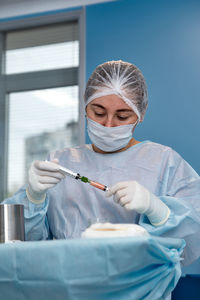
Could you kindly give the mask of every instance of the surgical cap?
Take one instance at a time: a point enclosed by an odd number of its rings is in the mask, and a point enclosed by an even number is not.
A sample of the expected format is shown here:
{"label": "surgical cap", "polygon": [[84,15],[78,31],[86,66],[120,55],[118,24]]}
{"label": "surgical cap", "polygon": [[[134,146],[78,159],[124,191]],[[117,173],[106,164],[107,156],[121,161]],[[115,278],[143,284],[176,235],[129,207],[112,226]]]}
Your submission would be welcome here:
{"label": "surgical cap", "polygon": [[84,98],[86,107],[92,100],[100,97],[109,95],[114,94],[120,96],[123,101],[135,112],[138,117],[138,121],[143,121],[147,106],[148,102],[147,95],[147,89],[146,85],[145,80],[140,70],[134,65],[130,63],[119,60],[120,61],[109,61],[102,64],[96,67],[96,68],[90,77],[87,83]]}

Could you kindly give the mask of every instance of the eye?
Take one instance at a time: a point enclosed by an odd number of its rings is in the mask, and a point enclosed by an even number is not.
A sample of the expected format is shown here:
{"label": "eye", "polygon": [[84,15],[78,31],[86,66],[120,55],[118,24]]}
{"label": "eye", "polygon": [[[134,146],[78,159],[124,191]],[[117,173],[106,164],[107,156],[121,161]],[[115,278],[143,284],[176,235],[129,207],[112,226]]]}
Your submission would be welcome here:
{"label": "eye", "polygon": [[104,116],[104,113],[94,112],[95,116],[102,117]]}
{"label": "eye", "polygon": [[117,116],[119,120],[127,120],[129,117],[130,116]]}

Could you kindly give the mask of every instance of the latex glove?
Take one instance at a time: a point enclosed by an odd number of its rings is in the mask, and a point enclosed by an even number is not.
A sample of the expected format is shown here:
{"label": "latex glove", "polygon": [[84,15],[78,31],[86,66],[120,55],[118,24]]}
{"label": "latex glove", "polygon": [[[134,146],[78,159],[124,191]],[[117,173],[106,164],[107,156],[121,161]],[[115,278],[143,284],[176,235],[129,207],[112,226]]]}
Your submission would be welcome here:
{"label": "latex glove", "polygon": [[141,214],[145,214],[148,218],[152,225],[157,226],[164,224],[167,220],[169,216],[170,211],[166,204],[164,203],[157,197],[146,189],[146,188],[135,181],[129,181],[125,182],[120,182],[111,187],[106,193],[107,197],[114,195],[114,201],[118,203],[122,206],[128,210],[134,210]]}
{"label": "latex glove", "polygon": [[58,166],[59,161],[56,159],[52,161],[34,161],[31,165],[30,169],[29,170],[28,187],[26,191],[27,196],[30,201],[34,203],[40,203],[44,201],[46,196],[46,191],[50,188],[54,187],[57,183],[61,181],[65,176],[59,172],[59,164]]}

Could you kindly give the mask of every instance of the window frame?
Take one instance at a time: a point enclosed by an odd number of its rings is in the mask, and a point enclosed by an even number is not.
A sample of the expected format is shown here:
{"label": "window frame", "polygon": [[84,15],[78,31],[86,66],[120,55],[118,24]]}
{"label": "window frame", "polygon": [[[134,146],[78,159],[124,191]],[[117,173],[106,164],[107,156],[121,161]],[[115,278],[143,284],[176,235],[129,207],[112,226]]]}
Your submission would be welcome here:
{"label": "window frame", "polygon": [[[85,8],[59,13],[46,14],[19,19],[14,19],[7,22],[0,23],[0,134],[1,138],[0,143],[0,203],[5,197],[7,192],[8,170],[8,132],[9,116],[7,96],[9,93],[39,89],[43,89],[70,86],[75,85],[79,85],[79,144],[85,144],[85,116],[83,98],[85,83]],[[72,21],[78,21],[79,43],[79,66],[70,68],[42,71],[30,72],[15,74],[4,74],[5,58],[5,36],[7,32],[15,30],[44,26],[42,25],[52,25]]]}

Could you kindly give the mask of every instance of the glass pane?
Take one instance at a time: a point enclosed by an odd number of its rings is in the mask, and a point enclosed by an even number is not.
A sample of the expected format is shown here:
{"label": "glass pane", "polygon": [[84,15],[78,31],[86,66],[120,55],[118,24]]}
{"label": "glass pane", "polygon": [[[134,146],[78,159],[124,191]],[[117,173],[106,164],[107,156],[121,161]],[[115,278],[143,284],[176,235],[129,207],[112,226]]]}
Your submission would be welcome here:
{"label": "glass pane", "polygon": [[69,42],[60,44],[56,44],[40,46],[36,47],[12,50],[6,51],[6,74],[23,73],[34,71],[50,70],[57,69],[73,67],[78,66],[79,62],[78,60],[79,56],[78,54],[79,46],[78,40],[73,42]]}
{"label": "glass pane", "polygon": [[78,66],[79,62],[79,52],[78,29],[77,21],[73,23],[69,23],[51,26],[45,26],[37,28],[16,31],[7,33],[6,38],[5,67],[6,65],[5,73],[10,74],[23,73],[37,71],[58,69]]}
{"label": "glass pane", "polygon": [[33,160],[42,160],[46,159],[49,152],[66,147],[74,146],[79,144],[78,135],[78,117],[79,119],[78,111],[79,107],[78,98],[78,89],[77,85],[72,87],[68,87],[31,91],[27,92],[11,93],[9,96],[9,127],[8,150],[8,193],[12,194],[27,181],[27,172]]}

